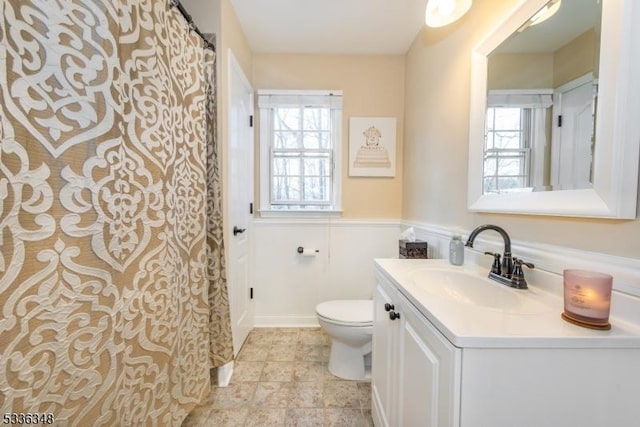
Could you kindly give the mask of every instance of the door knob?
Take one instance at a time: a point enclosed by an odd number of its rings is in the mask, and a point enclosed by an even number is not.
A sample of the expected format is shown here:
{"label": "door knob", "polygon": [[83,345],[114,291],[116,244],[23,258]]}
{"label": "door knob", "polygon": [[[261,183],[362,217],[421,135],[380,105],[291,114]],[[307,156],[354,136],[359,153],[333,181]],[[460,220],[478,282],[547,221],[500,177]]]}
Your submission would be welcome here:
{"label": "door knob", "polygon": [[238,234],[240,234],[246,231],[246,228],[239,228],[236,226],[234,226],[233,231],[233,235],[236,236]]}
{"label": "door knob", "polygon": [[384,307],[385,311],[390,312],[388,311],[394,310],[394,305],[389,303],[385,303]]}
{"label": "door knob", "polygon": [[391,311],[389,314],[390,321],[391,320],[395,320],[400,318],[400,313],[396,313],[395,311]]}

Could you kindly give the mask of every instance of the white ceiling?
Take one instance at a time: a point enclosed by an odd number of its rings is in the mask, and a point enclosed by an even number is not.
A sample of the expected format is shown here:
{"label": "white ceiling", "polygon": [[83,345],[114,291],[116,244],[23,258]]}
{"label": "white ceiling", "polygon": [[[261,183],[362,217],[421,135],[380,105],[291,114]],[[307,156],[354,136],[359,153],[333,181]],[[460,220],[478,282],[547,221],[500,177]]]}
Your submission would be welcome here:
{"label": "white ceiling", "polygon": [[230,0],[233,6],[253,51],[257,53],[322,53],[345,54],[405,54],[418,33],[424,25],[424,14],[427,0]]}
{"label": "white ceiling", "polygon": [[602,10],[601,2],[597,0],[562,0],[561,6],[557,13],[547,20],[537,25],[531,26],[520,33],[516,33],[502,43],[494,52],[499,53],[548,53],[553,52],[565,45],[586,31],[592,28],[599,28]]}

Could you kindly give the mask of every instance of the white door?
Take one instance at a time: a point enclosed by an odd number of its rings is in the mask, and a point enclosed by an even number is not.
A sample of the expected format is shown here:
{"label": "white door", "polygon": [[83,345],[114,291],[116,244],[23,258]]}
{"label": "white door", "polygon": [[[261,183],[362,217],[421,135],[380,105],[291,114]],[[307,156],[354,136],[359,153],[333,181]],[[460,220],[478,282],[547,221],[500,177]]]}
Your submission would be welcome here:
{"label": "white door", "polygon": [[227,202],[228,215],[227,232],[228,251],[227,272],[234,352],[236,356],[253,325],[254,321],[251,284],[251,257],[252,215],[250,205],[253,201],[253,131],[250,122],[253,112],[253,90],[230,48],[228,52],[229,66],[228,75],[229,97],[228,118],[229,140],[227,184],[228,193]]}
{"label": "white door", "polygon": [[[554,115],[555,119],[553,144],[557,144],[554,150],[556,154],[552,160],[552,173],[555,178],[552,182],[554,189],[583,189],[592,187],[591,180],[592,151],[594,124],[594,94],[593,78],[587,78],[585,82],[582,77],[558,90],[554,96]],[[555,104],[557,98],[559,102],[559,109]],[[558,121],[558,110],[561,117],[561,122]]]}

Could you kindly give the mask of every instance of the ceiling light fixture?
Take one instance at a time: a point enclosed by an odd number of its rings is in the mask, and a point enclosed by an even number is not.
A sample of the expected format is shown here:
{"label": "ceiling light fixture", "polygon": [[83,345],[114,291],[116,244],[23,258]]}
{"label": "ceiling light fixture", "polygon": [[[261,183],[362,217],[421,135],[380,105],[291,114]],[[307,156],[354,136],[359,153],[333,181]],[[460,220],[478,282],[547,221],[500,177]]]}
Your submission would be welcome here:
{"label": "ceiling light fixture", "polygon": [[559,9],[561,5],[561,0],[552,0],[544,6],[529,19],[523,26],[518,29],[518,32],[522,32],[529,27],[539,24],[547,20],[553,16]]}
{"label": "ceiling light fixture", "polygon": [[426,7],[425,18],[426,25],[430,27],[442,27],[454,22],[463,16],[470,8],[472,4],[472,0],[429,0]]}
{"label": "ceiling light fixture", "polygon": [[555,1],[551,1],[536,13],[530,20],[532,25],[536,25],[545,21],[555,14],[559,9],[561,5],[561,0],[557,0]]}

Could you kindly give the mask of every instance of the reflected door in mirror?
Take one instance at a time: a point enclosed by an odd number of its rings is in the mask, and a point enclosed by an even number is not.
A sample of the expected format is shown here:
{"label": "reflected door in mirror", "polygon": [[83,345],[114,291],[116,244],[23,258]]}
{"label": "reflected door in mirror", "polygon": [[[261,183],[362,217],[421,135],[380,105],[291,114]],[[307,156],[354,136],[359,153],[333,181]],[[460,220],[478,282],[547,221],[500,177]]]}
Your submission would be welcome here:
{"label": "reflected door in mirror", "polygon": [[553,190],[565,190],[590,188],[592,184],[594,137],[596,93],[597,87],[591,74],[589,74],[557,89],[554,93],[554,117],[553,148],[551,161],[552,181]]}

